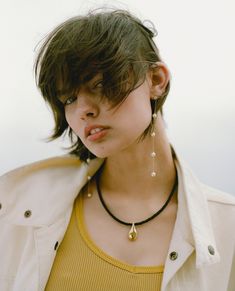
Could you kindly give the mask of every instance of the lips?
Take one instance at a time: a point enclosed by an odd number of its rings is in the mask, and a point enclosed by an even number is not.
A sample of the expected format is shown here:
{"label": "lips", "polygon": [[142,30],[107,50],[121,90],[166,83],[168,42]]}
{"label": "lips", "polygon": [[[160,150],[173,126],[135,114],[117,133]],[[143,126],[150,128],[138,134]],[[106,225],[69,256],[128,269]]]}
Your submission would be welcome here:
{"label": "lips", "polygon": [[94,135],[95,133],[95,129],[99,129],[103,130],[104,129],[108,129],[109,127],[102,125],[93,125],[85,127],[85,130],[84,131],[86,139],[90,134],[91,136],[91,130]]}
{"label": "lips", "polygon": [[97,129],[93,129],[90,131],[90,135],[93,135],[100,132],[104,130],[103,128],[95,128]]}

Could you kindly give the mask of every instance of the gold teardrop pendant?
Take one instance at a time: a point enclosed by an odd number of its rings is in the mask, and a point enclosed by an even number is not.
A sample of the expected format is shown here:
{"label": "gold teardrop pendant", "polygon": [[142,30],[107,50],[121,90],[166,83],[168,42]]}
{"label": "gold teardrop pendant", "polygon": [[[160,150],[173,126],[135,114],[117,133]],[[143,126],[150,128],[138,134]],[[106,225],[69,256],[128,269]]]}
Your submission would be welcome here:
{"label": "gold teardrop pendant", "polygon": [[137,231],[135,227],[135,224],[133,223],[128,235],[129,240],[131,241],[135,241],[137,238]]}

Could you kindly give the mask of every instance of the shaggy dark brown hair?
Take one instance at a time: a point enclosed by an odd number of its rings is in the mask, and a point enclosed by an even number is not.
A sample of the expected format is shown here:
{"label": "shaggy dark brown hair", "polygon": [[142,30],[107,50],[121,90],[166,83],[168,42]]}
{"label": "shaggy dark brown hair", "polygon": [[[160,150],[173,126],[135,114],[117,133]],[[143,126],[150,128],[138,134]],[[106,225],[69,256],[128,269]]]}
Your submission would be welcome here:
{"label": "shaggy dark brown hair", "polygon": [[[77,16],[69,19],[54,29],[47,37],[40,49],[35,62],[35,73],[37,86],[40,90],[42,95],[51,108],[54,116],[55,126],[53,134],[50,136],[49,141],[53,140],[68,132],[72,145],[69,149],[71,154],[77,155],[80,159],[85,161],[88,157],[93,158],[95,157],[83,144],[78,136],[74,142],[74,135],[66,120],[64,106],[59,98],[62,95],[69,96],[78,92],[80,86],[89,81],[99,73],[103,75],[103,95],[109,102],[114,107],[123,102],[130,92],[142,84],[145,79],[147,71],[157,64],[155,63],[161,60],[158,49],[152,39],[156,35],[154,27],[150,28],[146,27],[140,20],[125,10],[103,11],[96,10],[84,16]],[[161,110],[170,89],[170,83],[168,83],[165,93],[157,104],[157,110]],[[151,129],[151,123],[140,138],[144,138]],[[154,104],[151,99],[152,112],[154,109]]]}

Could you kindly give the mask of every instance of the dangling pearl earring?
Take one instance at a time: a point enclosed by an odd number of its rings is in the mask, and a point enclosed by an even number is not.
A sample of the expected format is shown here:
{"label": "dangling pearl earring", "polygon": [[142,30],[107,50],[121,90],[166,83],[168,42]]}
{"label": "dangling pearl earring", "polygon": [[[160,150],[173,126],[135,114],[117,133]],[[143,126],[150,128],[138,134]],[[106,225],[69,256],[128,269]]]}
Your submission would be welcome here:
{"label": "dangling pearl earring", "polygon": [[[90,198],[92,197],[92,194],[90,190],[90,183],[91,177],[88,172],[87,178],[88,182],[87,187],[88,187],[87,192],[87,197]],[[90,162],[90,152],[88,152],[88,158],[86,160],[87,164],[91,163]]]}
{"label": "dangling pearl earring", "polygon": [[156,120],[157,116],[156,109],[157,97],[155,97],[154,100],[154,111],[152,115],[152,122],[153,124],[152,129],[150,134],[152,139],[152,150],[151,154],[152,160],[153,165],[152,168],[151,176],[154,177],[157,175],[155,167],[155,157],[156,159],[155,144],[156,128]]}

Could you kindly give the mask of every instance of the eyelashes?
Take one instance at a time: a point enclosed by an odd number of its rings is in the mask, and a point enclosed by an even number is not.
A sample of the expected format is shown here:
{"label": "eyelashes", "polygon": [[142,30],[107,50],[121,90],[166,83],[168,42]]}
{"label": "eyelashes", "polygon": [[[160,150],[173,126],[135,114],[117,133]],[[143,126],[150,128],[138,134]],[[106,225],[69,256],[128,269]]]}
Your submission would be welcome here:
{"label": "eyelashes", "polygon": [[95,84],[93,87],[93,89],[102,88],[103,88],[103,80],[100,80],[96,83]]}
{"label": "eyelashes", "polygon": [[72,97],[68,97],[63,103],[64,106],[66,106],[71,104],[78,98],[74,96],[70,96]]}

